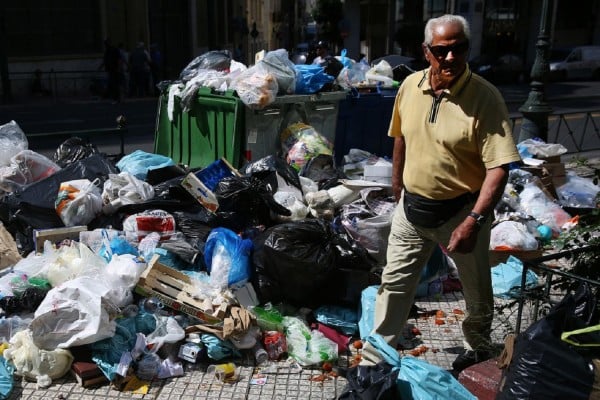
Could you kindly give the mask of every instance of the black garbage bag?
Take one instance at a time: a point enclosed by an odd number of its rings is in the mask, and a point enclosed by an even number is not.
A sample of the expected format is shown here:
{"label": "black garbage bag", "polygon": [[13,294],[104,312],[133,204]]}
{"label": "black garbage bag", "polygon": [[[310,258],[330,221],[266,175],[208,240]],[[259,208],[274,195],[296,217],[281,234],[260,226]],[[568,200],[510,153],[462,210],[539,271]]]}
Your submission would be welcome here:
{"label": "black garbage bag", "polygon": [[199,70],[206,69],[210,69],[220,71],[224,71],[229,69],[231,64],[231,54],[226,50],[213,50],[202,54],[191,61],[181,72],[179,79],[186,82],[195,77]]}
{"label": "black garbage bag", "polygon": [[276,192],[278,188],[277,175],[279,175],[288,184],[302,190],[301,184],[299,178],[298,172],[282,158],[275,155],[270,155],[246,165],[239,172],[246,176],[252,176],[258,178],[271,186],[273,192]]}
{"label": "black garbage bag", "polygon": [[344,370],[340,370],[340,374],[347,379],[347,383],[338,399],[353,400],[395,400],[400,398],[397,392],[397,382],[398,369],[394,370],[391,365],[385,362],[381,362],[373,366],[364,366],[360,365]]}
{"label": "black garbage bag", "polygon": [[145,181],[150,184],[154,186],[164,182],[179,178],[180,182],[183,178],[189,171],[182,167],[178,165],[171,165],[160,168],[149,169]]}
{"label": "black garbage bag", "polygon": [[218,184],[214,191],[219,203],[219,211],[233,213],[237,222],[235,231],[243,231],[250,227],[260,225],[271,226],[277,222],[271,217],[271,213],[287,216],[291,215],[291,211],[278,203],[274,200],[272,191],[264,182],[257,178],[244,176],[242,177],[232,176],[222,179]]}
{"label": "black garbage bag", "polygon": [[323,303],[327,296],[328,284],[335,271],[336,254],[332,241],[332,230],[326,222],[316,219],[306,219],[277,225],[267,229],[255,237],[253,241],[254,245],[253,262],[256,268],[256,273],[254,285],[261,302],[278,302],[283,301],[299,307],[315,307]]}
{"label": "black garbage bag", "polygon": [[326,56],[319,66],[324,67],[325,73],[332,76],[336,79],[344,67],[340,60],[333,56]]}
{"label": "black garbage bag", "polygon": [[33,287],[29,287],[19,296],[6,296],[0,299],[0,305],[6,316],[17,314],[24,312],[33,312],[37,309],[44,299],[50,288]]}
{"label": "black garbage bag", "polygon": [[[525,331],[517,335],[513,356],[505,374],[505,381],[496,399],[571,399],[588,399],[594,383],[595,374],[591,358],[598,358],[598,354],[586,354],[561,339],[561,333],[598,324],[595,306],[598,300],[587,284],[583,283],[574,293],[569,293],[544,317],[533,324]],[[599,334],[588,334],[587,343],[600,343]]]}
{"label": "black garbage bag", "polygon": [[100,153],[96,146],[87,142],[83,139],[78,137],[71,137],[59,145],[53,156],[53,161],[62,168],[63,168],[71,164],[84,159],[94,154],[98,154]]}
{"label": "black garbage bag", "polygon": [[101,154],[94,154],[88,157],[71,164],[42,180],[35,182],[9,194],[3,200],[8,210],[8,220],[4,223],[10,227],[11,232],[15,232],[15,237],[20,253],[25,254],[33,250],[33,230],[55,228],[64,226],[55,209],[55,203],[59,187],[62,182],[78,179],[87,179],[91,181],[99,179],[102,185],[110,173],[118,173],[114,164]]}

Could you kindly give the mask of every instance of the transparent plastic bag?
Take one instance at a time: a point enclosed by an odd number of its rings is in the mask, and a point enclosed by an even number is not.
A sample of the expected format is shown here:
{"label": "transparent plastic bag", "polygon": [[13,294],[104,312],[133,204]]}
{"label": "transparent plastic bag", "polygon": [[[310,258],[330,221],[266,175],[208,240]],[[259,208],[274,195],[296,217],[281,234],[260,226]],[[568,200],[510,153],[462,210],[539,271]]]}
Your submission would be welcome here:
{"label": "transparent plastic bag", "polygon": [[275,101],[279,88],[276,77],[270,73],[263,63],[259,63],[238,74],[240,75],[231,83],[231,88],[235,90],[243,103],[251,109],[262,109]]}
{"label": "transparent plastic bag", "polygon": [[564,206],[578,208],[597,208],[598,195],[600,191],[600,186],[594,183],[592,179],[580,177],[573,173],[568,173],[566,183],[556,188],[556,190],[560,203]]}
{"label": "transparent plastic bag", "polygon": [[22,150],[11,158],[9,166],[4,167],[0,167],[0,191],[11,192],[16,190],[30,183],[36,182],[53,174],[62,168],[46,157],[31,150]]}
{"label": "transparent plastic bag", "polygon": [[13,156],[23,150],[28,149],[28,141],[25,134],[16,122],[13,120],[0,126],[0,166],[4,166],[9,165]]}
{"label": "transparent plastic bag", "polygon": [[306,366],[318,364],[327,361],[332,361],[338,359],[338,344],[325,337],[323,333],[317,330],[310,330],[303,321],[296,317],[284,317],[283,322],[289,355],[297,361],[301,365]]}
{"label": "transparent plastic bag", "polygon": [[265,56],[261,62],[262,62],[269,73],[274,76],[278,84],[278,94],[292,94],[295,92],[296,82],[296,74],[293,63],[289,58],[287,50],[283,49],[276,49],[278,50],[269,51]]}

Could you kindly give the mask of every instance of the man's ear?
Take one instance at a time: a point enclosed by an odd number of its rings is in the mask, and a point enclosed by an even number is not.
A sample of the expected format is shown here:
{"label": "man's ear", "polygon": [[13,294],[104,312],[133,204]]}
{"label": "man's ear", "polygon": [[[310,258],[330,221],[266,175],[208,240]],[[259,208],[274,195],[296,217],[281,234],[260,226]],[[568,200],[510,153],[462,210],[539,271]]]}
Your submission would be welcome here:
{"label": "man's ear", "polygon": [[424,42],[422,45],[422,48],[425,60],[428,62],[429,62],[429,53],[427,47],[427,46]]}

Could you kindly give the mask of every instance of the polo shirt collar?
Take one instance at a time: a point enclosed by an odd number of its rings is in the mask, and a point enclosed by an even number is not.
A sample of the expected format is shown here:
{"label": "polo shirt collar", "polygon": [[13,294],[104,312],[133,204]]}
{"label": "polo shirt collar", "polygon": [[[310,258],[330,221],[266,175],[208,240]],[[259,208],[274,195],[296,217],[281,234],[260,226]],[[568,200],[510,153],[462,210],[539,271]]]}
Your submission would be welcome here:
{"label": "polo shirt collar", "polygon": [[[472,74],[470,70],[468,63],[465,69],[461,75],[455,83],[449,88],[443,90],[445,94],[455,97],[461,92],[468,83],[470,79]],[[418,87],[425,93],[433,93],[429,78],[431,67],[424,69],[422,78],[418,81]]]}

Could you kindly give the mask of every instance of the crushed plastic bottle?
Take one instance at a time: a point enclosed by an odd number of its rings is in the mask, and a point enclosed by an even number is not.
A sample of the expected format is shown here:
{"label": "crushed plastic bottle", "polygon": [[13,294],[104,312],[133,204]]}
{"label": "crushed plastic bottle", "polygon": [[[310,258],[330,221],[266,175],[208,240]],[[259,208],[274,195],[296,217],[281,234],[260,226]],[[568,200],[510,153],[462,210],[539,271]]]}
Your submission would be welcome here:
{"label": "crushed plastic bottle", "polygon": [[140,242],[138,246],[138,251],[143,257],[145,261],[149,261],[154,253],[154,251],[157,247],[160,240],[160,235],[156,232],[152,232],[145,236]]}

